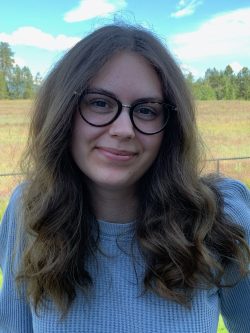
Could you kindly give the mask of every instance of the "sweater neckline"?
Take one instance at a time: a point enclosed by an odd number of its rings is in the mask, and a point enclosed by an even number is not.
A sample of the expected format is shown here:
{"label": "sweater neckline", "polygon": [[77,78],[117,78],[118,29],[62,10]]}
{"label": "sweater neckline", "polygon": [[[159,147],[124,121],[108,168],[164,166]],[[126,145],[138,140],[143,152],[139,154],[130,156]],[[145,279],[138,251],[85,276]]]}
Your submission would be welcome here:
{"label": "sweater neckline", "polygon": [[118,236],[126,235],[126,238],[130,238],[133,236],[135,228],[135,221],[131,221],[126,223],[120,223],[112,222],[104,220],[97,220],[99,227],[99,232],[101,237],[104,236],[111,238],[115,238]]}

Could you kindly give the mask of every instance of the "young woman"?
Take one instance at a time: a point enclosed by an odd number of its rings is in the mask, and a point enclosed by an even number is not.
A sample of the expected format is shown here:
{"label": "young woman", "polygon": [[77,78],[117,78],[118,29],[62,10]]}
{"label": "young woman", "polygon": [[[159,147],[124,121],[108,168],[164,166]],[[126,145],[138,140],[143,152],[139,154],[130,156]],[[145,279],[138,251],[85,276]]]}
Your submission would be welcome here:
{"label": "young woman", "polygon": [[230,332],[245,333],[250,332],[250,279],[248,271],[250,259],[249,243],[250,233],[249,191],[238,181],[216,177],[200,176],[200,146],[197,133],[193,103],[180,70],[162,43],[149,32],[137,27],[122,25],[111,25],[100,28],[82,40],[67,53],[45,80],[37,99],[31,124],[28,145],[23,165],[26,172],[26,181],[15,190],[2,221],[0,235],[0,263],[3,273],[3,284],[0,294],[0,333],[104,332],[157,333],[216,333],[220,311]]}

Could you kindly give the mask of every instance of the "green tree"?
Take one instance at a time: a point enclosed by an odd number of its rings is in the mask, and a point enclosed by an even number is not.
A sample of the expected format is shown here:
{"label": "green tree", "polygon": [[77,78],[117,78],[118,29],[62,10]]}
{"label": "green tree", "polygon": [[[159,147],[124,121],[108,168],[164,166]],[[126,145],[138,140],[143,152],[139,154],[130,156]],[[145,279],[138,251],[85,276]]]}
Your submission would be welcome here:
{"label": "green tree", "polygon": [[22,74],[24,87],[23,96],[24,99],[28,99],[33,97],[34,95],[34,84],[33,77],[30,70],[27,66],[26,66],[22,68]]}
{"label": "green tree", "polygon": [[201,79],[198,79],[193,85],[193,93],[195,98],[199,100],[216,100],[216,94],[213,88],[205,81]]}
{"label": "green tree", "polygon": [[223,86],[224,94],[223,92],[224,98],[225,99],[229,100],[231,99],[235,99],[236,97],[236,78],[233,71],[232,67],[229,64],[225,69],[223,75]]}
{"label": "green tree", "polygon": [[205,74],[205,80],[206,84],[211,86],[213,89],[216,95],[216,99],[218,99],[220,100],[224,98],[224,94],[223,87],[224,86],[223,81],[223,74],[220,72],[215,68],[211,69],[208,69]]}
{"label": "green tree", "polygon": [[229,65],[227,65],[224,71],[224,75],[227,77],[231,78],[235,75],[234,74],[232,67]]}
{"label": "green tree", "polygon": [[193,87],[195,80],[193,74],[191,72],[187,72],[189,73],[185,75],[184,74],[186,82],[189,87],[189,88],[193,93]]}
{"label": "green tree", "polygon": [[12,99],[28,99],[33,97],[34,95],[34,86],[33,77],[28,67],[26,65],[22,68],[21,68],[17,65],[13,68],[11,80],[9,83],[9,97]]}
{"label": "green tree", "polygon": [[9,97],[12,99],[18,99],[23,97],[24,85],[22,72],[21,68],[17,65],[13,68],[11,79],[11,80],[9,83]]}
{"label": "green tree", "polygon": [[[14,54],[11,49],[8,43],[0,42],[0,99],[7,98],[17,99],[20,98],[32,98],[36,89],[33,77],[29,68],[26,65],[22,68],[15,64],[14,57],[13,59]],[[38,76],[37,81],[42,79]]]}
{"label": "green tree", "polygon": [[237,98],[240,99],[250,99],[250,71],[247,67],[243,67],[239,72],[237,75],[237,80],[236,78],[237,86]]}
{"label": "green tree", "polygon": [[6,91],[8,95],[9,85],[8,87],[10,80],[11,82],[11,78],[14,62],[14,57],[13,59],[14,54],[11,49],[8,43],[2,42],[0,42],[0,70],[2,78],[1,81],[2,87],[1,85],[0,90],[4,92],[4,96],[6,93]]}
{"label": "green tree", "polygon": [[1,70],[0,72],[0,99],[4,99],[8,98],[8,92],[7,85],[4,74]]}
{"label": "green tree", "polygon": [[11,75],[14,64],[14,57],[13,59],[14,54],[11,49],[8,43],[2,42],[0,42],[0,71],[3,72],[4,76],[8,79]]}

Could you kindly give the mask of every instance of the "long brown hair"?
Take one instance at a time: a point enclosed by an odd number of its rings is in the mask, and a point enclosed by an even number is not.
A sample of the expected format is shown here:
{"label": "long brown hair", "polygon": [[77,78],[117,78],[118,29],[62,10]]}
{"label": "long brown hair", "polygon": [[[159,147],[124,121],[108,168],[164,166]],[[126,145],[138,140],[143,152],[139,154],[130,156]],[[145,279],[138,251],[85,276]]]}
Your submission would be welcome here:
{"label": "long brown hair", "polygon": [[188,294],[201,282],[218,286],[225,267],[230,261],[237,261],[244,275],[250,258],[250,253],[244,238],[244,231],[226,219],[222,213],[222,201],[214,178],[201,177],[199,168],[200,154],[200,146],[196,126],[194,106],[182,73],[163,43],[154,35],[142,28],[121,24],[102,27],[83,39],[67,53],[46,78],[37,97],[30,129],[28,145],[23,160],[22,166],[27,179],[23,195],[23,222],[26,233],[26,244],[20,271],[17,278],[26,282],[28,295],[37,307],[47,295],[64,311],[68,309],[76,294],[76,286],[85,291],[91,288],[92,278],[86,268],[85,262],[88,256],[95,253],[98,243],[94,229],[98,231],[84,176],[73,161],[70,151],[70,145],[73,117],[76,110],[77,99],[74,93],[84,91],[91,80],[105,63],[117,52],[124,51],[134,52],[144,57],[153,67],[161,80],[164,97],[175,106],[177,111],[171,115],[164,137],[160,152],[155,162],[141,180],[138,187],[139,206],[136,230],[137,242],[147,263],[144,281],[145,290],[151,289],[161,296],[174,300],[184,305],[188,305]]}

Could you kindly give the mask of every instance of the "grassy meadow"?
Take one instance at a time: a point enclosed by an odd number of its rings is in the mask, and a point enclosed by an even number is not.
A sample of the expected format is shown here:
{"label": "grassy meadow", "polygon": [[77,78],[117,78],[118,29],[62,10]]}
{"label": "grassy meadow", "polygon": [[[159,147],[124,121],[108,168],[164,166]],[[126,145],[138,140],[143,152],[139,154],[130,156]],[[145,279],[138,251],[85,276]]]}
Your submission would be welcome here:
{"label": "grassy meadow", "polygon": [[[248,159],[236,160],[228,160],[220,161],[219,167],[221,173],[240,180],[250,187],[250,101],[234,101],[205,101],[197,103],[197,117],[199,129],[206,147],[206,158],[210,159],[244,157],[249,157]],[[207,162],[204,172],[216,170],[216,162]]]}
{"label": "grassy meadow", "polygon": [[[226,158],[245,157],[250,157],[250,101],[203,101],[197,103],[197,112],[198,126],[206,146],[206,159]],[[8,101],[1,100],[0,103],[0,149],[1,153],[0,166],[0,174],[19,173],[18,162],[25,145],[28,131],[29,118],[31,107],[31,101],[24,100]],[[225,161],[220,161],[220,171],[224,174],[241,180],[250,187],[250,159],[245,160]],[[10,176],[0,177],[0,219],[5,208],[11,192],[14,186],[21,181],[21,176]],[[216,170],[216,162],[206,162],[204,172]],[[227,331],[224,326],[222,319],[220,317],[218,333],[226,333]],[[2,281],[1,273],[0,275],[0,286]]]}
{"label": "grassy meadow", "polygon": [[[31,101],[23,100],[9,101],[11,100],[4,101],[0,99],[0,149],[1,153],[0,166],[0,174],[4,174],[19,173],[19,168],[18,163],[26,141],[28,131],[29,119],[29,114],[31,107]],[[0,176],[0,207],[4,205],[8,199],[12,189],[21,179],[20,176]]]}

